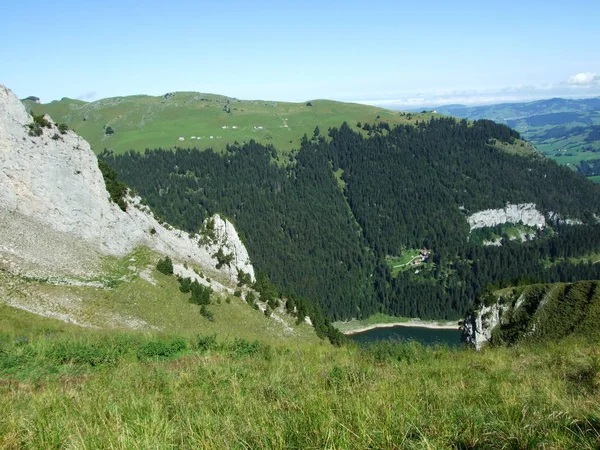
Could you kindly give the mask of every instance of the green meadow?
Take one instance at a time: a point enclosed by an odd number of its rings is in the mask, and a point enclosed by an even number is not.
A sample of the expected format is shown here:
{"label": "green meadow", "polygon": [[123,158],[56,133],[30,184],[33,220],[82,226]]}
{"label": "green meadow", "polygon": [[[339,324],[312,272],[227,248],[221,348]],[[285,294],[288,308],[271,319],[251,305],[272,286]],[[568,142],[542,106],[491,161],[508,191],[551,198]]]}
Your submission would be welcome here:
{"label": "green meadow", "polygon": [[595,449],[600,445],[600,354],[596,343],[577,338],[560,343],[490,349],[477,353],[471,350],[388,343],[362,348],[348,345],[338,349],[322,341],[248,339],[235,336],[236,322],[230,321],[231,336],[201,333],[184,336],[170,333],[117,332],[83,329],[2,306],[0,325],[0,448],[13,449],[105,448],[124,449],[154,448],[269,449],[377,448],[382,449],[508,448]]}
{"label": "green meadow", "polygon": [[[600,353],[594,332],[556,342],[517,345],[510,348],[487,348],[478,353],[468,348],[426,347],[416,343],[383,343],[362,348],[349,343],[338,348],[316,337],[313,328],[281,313],[287,327],[256,310],[235,295],[213,293],[211,301],[212,322],[201,315],[199,306],[191,303],[188,295],[181,292],[176,278],[156,271],[157,254],[140,248],[124,258],[106,259],[103,275],[94,279],[105,287],[57,285],[48,280],[22,279],[2,272],[2,299],[14,298],[20,292],[22,305],[30,307],[73,297],[80,299],[68,312],[74,320],[89,326],[77,326],[0,303],[0,422],[0,449],[112,448],[117,449],[225,448],[238,449],[274,449],[371,448],[386,449],[505,448],[596,449],[600,444]],[[377,314],[359,325],[407,320]],[[353,330],[357,323],[335,324]]]}
{"label": "green meadow", "polygon": [[48,113],[55,122],[65,123],[88,141],[97,154],[106,148],[121,153],[134,149],[141,152],[148,148],[196,147],[201,149],[212,148],[220,152],[228,144],[248,142],[253,139],[263,144],[273,144],[277,149],[285,152],[298,147],[303,134],[313,136],[316,126],[325,136],[329,127],[339,127],[344,121],[356,128],[357,122],[370,124],[384,121],[391,124],[412,123],[432,117],[432,113],[407,114],[366,105],[325,100],[314,100],[301,103],[278,102],[257,100],[241,100],[215,95],[190,92],[177,92],[169,96],[133,96],[104,99],[89,103],[66,98],[46,104],[25,101],[27,108],[37,114]]}

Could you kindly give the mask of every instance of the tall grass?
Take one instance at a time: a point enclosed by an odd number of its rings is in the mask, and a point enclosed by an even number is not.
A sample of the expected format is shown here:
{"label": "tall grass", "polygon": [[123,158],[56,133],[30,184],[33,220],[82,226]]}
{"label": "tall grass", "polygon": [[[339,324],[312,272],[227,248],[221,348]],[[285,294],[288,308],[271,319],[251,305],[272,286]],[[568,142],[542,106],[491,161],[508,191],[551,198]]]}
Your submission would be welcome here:
{"label": "tall grass", "polygon": [[210,335],[183,338],[175,336],[69,332],[25,337],[4,333],[0,347],[0,448],[295,448],[299,449],[348,448],[598,448],[600,444],[600,353],[592,342],[579,339],[553,344],[488,350],[477,353],[468,350],[421,346],[415,343],[374,345],[368,348],[298,344],[276,345],[242,339],[220,339]]}

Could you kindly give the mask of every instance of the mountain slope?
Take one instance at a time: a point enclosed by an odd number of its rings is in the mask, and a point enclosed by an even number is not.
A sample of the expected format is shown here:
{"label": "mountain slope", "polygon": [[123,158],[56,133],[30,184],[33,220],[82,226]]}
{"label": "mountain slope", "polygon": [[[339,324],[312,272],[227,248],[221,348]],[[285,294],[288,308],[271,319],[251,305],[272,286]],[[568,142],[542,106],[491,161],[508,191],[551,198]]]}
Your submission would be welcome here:
{"label": "mountain slope", "polygon": [[598,281],[581,281],[576,283],[568,284],[563,283],[532,285],[506,289],[488,294],[482,299],[482,303],[464,320],[463,335],[466,342],[479,349],[488,343],[495,345],[512,345],[528,341],[537,342],[557,340],[576,335],[598,339],[600,335],[598,324],[600,317],[600,293]]}
{"label": "mountain slope", "polygon": [[[290,325],[294,320],[283,311],[281,303],[272,307],[277,310],[266,320],[260,310],[267,308],[261,300],[255,311],[241,299],[252,292],[247,285],[256,279],[247,252],[231,222],[218,215],[209,216],[199,227],[200,234],[183,232],[156,220],[148,207],[140,203],[139,197],[127,196],[121,208],[111,201],[97,160],[87,143],[73,132],[55,125],[49,117],[31,117],[11,91],[0,85],[0,188],[3,194],[0,200],[0,302],[12,307],[88,327],[129,328],[151,330],[225,330],[230,333],[247,328],[241,324],[257,316],[259,324],[266,321],[274,331],[264,335],[297,334]],[[204,314],[219,319],[230,316],[215,328],[198,314],[198,306],[190,303],[188,290],[178,288],[176,279],[157,272],[157,260],[166,254],[174,260],[172,272],[211,289],[208,300],[219,305],[226,303],[223,314]],[[262,325],[251,336],[261,335]]]}
{"label": "mountain slope", "polygon": [[340,125],[344,121],[354,124],[382,120],[392,124],[409,123],[429,118],[432,114],[406,114],[365,105],[324,100],[315,100],[303,103],[293,103],[253,100],[241,100],[217,95],[188,92],[176,92],[157,97],[145,96],[133,96],[104,99],[89,103],[65,98],[48,104],[40,104],[29,100],[23,101],[30,110],[37,114],[48,114],[58,122],[64,122],[83,136],[98,154],[106,148],[121,153],[134,149],[143,152],[146,148],[197,147],[203,149],[209,147],[222,151],[227,144],[248,142],[252,139],[263,144],[272,144],[282,151],[288,151],[298,146],[301,138],[305,134],[311,136],[318,125],[324,133],[328,127]]}
{"label": "mountain slope", "polygon": [[[451,105],[439,107],[437,111],[444,114],[471,119],[488,119],[505,124],[519,131],[523,138],[533,143],[540,152],[559,163],[576,167],[583,161],[590,161],[594,162],[600,160],[600,98],[582,99],[565,99],[556,98],[524,103],[513,103],[471,107],[459,105]],[[594,171],[586,171],[585,176],[600,175]]]}
{"label": "mountain slope", "polygon": [[[197,229],[203,217],[219,211],[232,218],[242,233],[257,270],[267,275],[282,291],[319,303],[333,320],[365,317],[378,312],[427,319],[453,319],[462,316],[480,291],[491,283],[505,284],[519,277],[548,281],[570,281],[598,276],[600,265],[574,264],[568,258],[600,251],[595,214],[600,214],[600,189],[580,176],[545,159],[502,152],[499,147],[518,143],[518,133],[488,120],[472,123],[445,118],[410,126],[374,125],[368,138],[346,125],[331,129],[327,137],[320,135],[302,141],[300,149],[288,157],[285,167],[273,163],[278,149],[253,142],[228,148],[225,155],[184,149],[100,155],[130,186],[135,187],[161,216],[191,232]],[[501,235],[508,230],[495,230],[493,226],[519,226],[523,217],[532,230],[514,230],[532,239],[523,243],[506,238],[499,247],[483,246],[484,233],[493,230]],[[392,274],[389,267],[406,254],[419,254],[420,249],[429,256],[419,267],[409,265]],[[487,227],[472,231],[468,220],[481,217],[488,217]],[[566,223],[586,224],[571,229]],[[527,221],[529,214],[540,223]]]}

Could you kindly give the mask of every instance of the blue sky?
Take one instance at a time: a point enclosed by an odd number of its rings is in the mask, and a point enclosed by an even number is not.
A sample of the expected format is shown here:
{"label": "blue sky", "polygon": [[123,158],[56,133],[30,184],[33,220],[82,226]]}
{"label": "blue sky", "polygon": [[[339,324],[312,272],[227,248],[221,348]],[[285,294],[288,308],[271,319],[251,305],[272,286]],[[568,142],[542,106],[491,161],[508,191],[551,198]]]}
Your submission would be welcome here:
{"label": "blue sky", "polygon": [[121,95],[146,94],[155,95],[184,90],[216,93],[240,98],[300,101],[319,98],[375,103],[392,107],[416,107],[449,103],[484,103],[525,100],[555,96],[580,97],[600,95],[600,2],[596,0],[528,0],[496,2],[474,1],[351,1],[253,2],[231,1],[212,2],[158,1],[9,1],[3,3],[0,33],[0,81],[21,97],[37,95],[45,102],[66,97],[88,100]]}

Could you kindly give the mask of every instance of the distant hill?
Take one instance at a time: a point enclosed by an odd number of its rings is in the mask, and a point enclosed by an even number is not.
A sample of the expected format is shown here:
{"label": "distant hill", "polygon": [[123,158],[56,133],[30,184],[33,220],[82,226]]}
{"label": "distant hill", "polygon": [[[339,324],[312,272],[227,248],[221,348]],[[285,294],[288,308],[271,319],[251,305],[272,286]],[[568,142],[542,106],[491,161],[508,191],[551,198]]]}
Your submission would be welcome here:
{"label": "distant hill", "polygon": [[[600,176],[600,139],[600,98],[580,99],[568,99],[554,98],[524,103],[510,103],[472,107],[461,105],[448,105],[437,108],[436,112],[469,119],[488,119],[503,123],[520,132],[523,138],[533,143],[540,152],[561,164],[575,167],[586,176],[593,177],[594,181],[598,181]],[[580,164],[587,160],[589,164]],[[593,169],[586,169],[591,165]]]}
{"label": "distant hill", "polygon": [[271,144],[284,151],[299,147],[300,140],[304,134],[312,136],[317,125],[325,133],[329,127],[339,127],[344,121],[354,126],[358,123],[372,123],[383,121],[393,124],[414,123],[418,120],[429,119],[433,114],[403,113],[365,105],[324,100],[314,100],[301,103],[293,103],[257,100],[242,100],[217,95],[192,92],[175,92],[156,97],[142,95],[102,99],[91,103],[66,98],[46,104],[40,104],[28,98],[23,101],[27,109],[37,114],[48,113],[57,123],[65,123],[88,141],[96,153],[109,149],[121,154],[132,149],[143,151],[147,148],[196,147],[203,149],[210,147],[216,150],[223,150],[227,144],[248,142],[253,139],[264,145]]}

